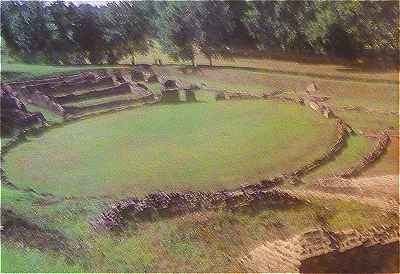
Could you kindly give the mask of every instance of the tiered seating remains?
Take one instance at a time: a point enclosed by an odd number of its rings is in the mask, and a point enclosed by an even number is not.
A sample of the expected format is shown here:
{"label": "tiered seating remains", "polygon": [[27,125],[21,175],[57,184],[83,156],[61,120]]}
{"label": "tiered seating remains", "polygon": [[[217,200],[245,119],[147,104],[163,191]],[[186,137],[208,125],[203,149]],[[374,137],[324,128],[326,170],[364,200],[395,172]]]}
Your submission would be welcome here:
{"label": "tiered seating remains", "polygon": [[197,102],[195,91],[200,89],[200,87],[194,84],[192,84],[185,86],[181,81],[169,79],[165,77],[159,77],[161,85],[161,92],[162,96],[161,101],[166,103],[187,102]]}
{"label": "tiered seating remains", "polygon": [[[131,73],[133,72],[126,69],[120,70],[84,72],[75,75],[54,77],[45,79],[8,83],[4,87],[25,102],[33,104],[51,111],[61,116],[71,118],[75,115],[83,116],[92,112],[111,109],[118,109],[136,104],[155,100],[154,94],[142,83],[138,83],[132,80]],[[159,79],[150,69],[146,74],[145,81],[150,78],[150,80]],[[141,72],[145,71],[145,68],[139,67]]]}
{"label": "tiered seating remains", "polygon": [[41,126],[46,124],[46,120],[43,115],[39,112],[32,113],[28,111],[23,103],[9,91],[1,89],[0,91],[1,111],[1,134],[4,136],[11,135],[15,135],[18,131],[34,127],[35,126]]}

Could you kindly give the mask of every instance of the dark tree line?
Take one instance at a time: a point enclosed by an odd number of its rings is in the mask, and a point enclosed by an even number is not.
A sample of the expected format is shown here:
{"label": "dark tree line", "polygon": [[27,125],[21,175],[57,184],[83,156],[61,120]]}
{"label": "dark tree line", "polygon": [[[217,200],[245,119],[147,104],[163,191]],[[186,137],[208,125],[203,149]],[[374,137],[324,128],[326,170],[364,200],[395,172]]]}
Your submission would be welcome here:
{"label": "dark tree line", "polygon": [[135,54],[145,54],[159,47],[164,52],[176,59],[191,61],[196,66],[196,56],[202,54],[207,57],[211,66],[214,58],[230,58],[243,51],[273,52],[326,55],[351,59],[371,53],[387,54],[397,52],[399,47],[399,6],[397,1],[358,2],[354,1],[197,1],[159,2],[148,1],[130,2],[111,2],[103,6],[93,6],[88,4],[76,5],[70,2],[39,2],[14,1],[1,3],[1,36],[7,47],[9,53],[23,61],[32,63],[83,64],[116,63],[123,58],[129,56],[134,61]]}

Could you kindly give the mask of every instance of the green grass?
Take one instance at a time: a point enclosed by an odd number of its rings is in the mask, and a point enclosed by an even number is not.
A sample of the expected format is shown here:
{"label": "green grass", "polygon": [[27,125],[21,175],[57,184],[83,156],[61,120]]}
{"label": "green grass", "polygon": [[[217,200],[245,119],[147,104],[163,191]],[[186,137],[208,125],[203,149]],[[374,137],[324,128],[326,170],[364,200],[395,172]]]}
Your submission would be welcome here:
{"label": "green grass", "polygon": [[[17,214],[41,227],[59,231],[82,252],[74,254],[55,254],[47,250],[22,247],[18,241],[2,240],[1,272],[244,272],[237,259],[263,242],[284,239],[320,225],[321,215],[330,229],[337,230],[353,227],[360,228],[375,224],[397,222],[396,216],[384,214],[378,209],[354,201],[324,200],[312,198],[309,205],[287,208],[266,209],[259,211],[244,210],[240,212],[211,211],[133,225],[122,234],[93,232],[88,221],[109,206],[110,200],[128,195],[143,195],[154,190],[205,190],[230,188],[296,167],[320,155],[334,139],[334,121],[324,119],[310,110],[293,105],[264,101],[245,101],[211,102],[212,92],[198,91],[197,96],[203,103],[154,106],[90,118],[48,131],[41,137],[31,138],[5,155],[5,169],[14,184],[63,196],[80,196],[80,199],[67,199],[57,203],[44,205],[46,198],[31,192],[18,191],[5,186],[1,187],[1,207],[11,209]],[[338,81],[280,73],[264,73],[233,69],[220,69],[183,73],[172,67],[155,68],[188,83],[204,83],[222,89],[260,92],[281,89],[301,93],[310,82],[316,80],[321,94],[331,96],[331,102],[337,105],[357,105],[387,111],[398,110],[396,85]],[[307,179],[329,175],[357,162],[371,147],[372,142],[365,137],[355,136],[350,138],[346,148],[335,160],[310,175]],[[398,127],[398,118],[387,115],[346,112],[337,113],[354,127],[364,132],[372,132],[391,126]],[[251,62],[242,58],[237,65],[277,69],[295,70],[303,69],[335,76],[337,67],[306,66],[279,62]],[[30,77],[61,73],[67,73],[68,69],[85,69],[94,67],[48,67],[14,64],[6,68],[22,77]],[[385,157],[365,173],[371,175],[391,173],[398,161],[398,146],[391,146]],[[364,74],[366,78],[389,79],[389,74],[376,75]],[[57,121],[58,117],[44,111],[46,118],[51,121]],[[151,84],[150,88],[159,93],[159,84]],[[107,195],[111,197],[94,198],[89,196]],[[43,111],[28,105],[31,111]]]}
{"label": "green grass", "polygon": [[64,104],[63,106],[74,107],[82,107],[112,102],[120,100],[128,100],[141,98],[134,94],[122,94],[124,95],[119,95],[111,96],[100,98],[92,98],[84,99],[80,101],[68,103]]}
{"label": "green grass", "polygon": [[31,187],[39,191],[62,195],[84,196],[89,195],[142,195],[151,191],[164,190],[203,190],[229,188],[235,187],[243,183],[252,182],[269,175],[275,175],[291,168],[297,167],[321,154],[334,139],[334,130],[333,121],[323,119],[313,111],[295,105],[274,103],[262,101],[230,101],[156,106],[97,117],[51,130],[39,138],[34,138],[11,151],[6,157],[5,168],[11,178],[18,186]]}
{"label": "green grass", "polygon": [[118,65],[88,65],[66,66],[37,65],[35,64],[11,63],[3,62],[1,64],[1,73],[2,81],[14,81],[31,79],[39,77],[60,75],[61,74],[71,74],[76,73],[81,71],[97,69],[115,68],[122,67]]}
{"label": "green grass", "polygon": [[[56,272],[72,272],[76,271],[91,272],[159,272],[167,270],[174,272],[240,272],[244,271],[238,263],[239,258],[262,243],[290,237],[321,225],[321,216],[325,221],[324,225],[335,230],[345,229],[351,227],[360,228],[382,222],[396,222],[395,217],[383,216],[378,209],[360,204],[356,202],[326,201],[313,199],[311,205],[286,208],[265,209],[258,211],[247,209],[234,213],[224,210],[204,212],[168,219],[157,219],[152,222],[130,227],[126,232],[117,235],[110,233],[83,233],[76,235],[74,239],[79,241],[84,251],[80,256],[73,256],[71,262],[67,263],[63,253],[55,254],[48,251],[41,251],[31,248],[20,249],[17,245],[2,241],[2,272],[21,272],[25,271]],[[83,203],[81,210],[69,215],[65,212],[48,210],[46,217],[49,221],[58,217],[65,224],[72,222],[81,223],[86,222],[84,218],[77,219],[76,215],[85,215],[85,208]]]}
{"label": "green grass", "polygon": [[25,104],[26,107],[28,111],[33,112],[40,112],[43,114],[47,121],[52,122],[58,123],[63,121],[63,118],[60,116],[50,111],[40,107],[30,104]]}
{"label": "green grass", "polygon": [[242,91],[258,93],[268,92],[277,90],[295,92],[300,96],[304,96],[306,87],[314,81],[319,89],[315,94],[330,97],[329,103],[338,106],[361,106],[370,109],[382,111],[398,111],[398,86],[395,84],[368,83],[348,81],[342,81],[303,76],[299,76],[262,72],[258,72],[236,69],[213,69],[205,68],[195,71],[189,70],[185,72],[181,70],[179,66],[172,66],[168,67],[153,67],[157,72],[165,74],[172,78],[180,79],[185,83],[205,83],[211,88],[232,91]]}
{"label": "green grass", "polygon": [[7,243],[2,243],[1,254],[1,273],[8,273],[10,272],[15,273],[23,273],[30,272],[28,273],[65,272],[83,272],[83,267],[76,265],[72,265],[68,263],[65,257],[61,256],[56,256],[59,254],[49,254],[45,252],[30,248],[23,248]]}
{"label": "green grass", "polygon": [[[398,81],[398,71],[392,69],[390,70],[381,69],[356,66],[354,65],[331,62],[327,60],[319,62],[298,62],[294,60],[282,60],[266,57],[252,57],[236,56],[231,59],[214,59],[213,62],[214,66],[235,67],[235,68],[244,69],[251,68],[276,73],[291,75],[312,75],[312,77],[317,78],[320,76],[334,78],[345,78],[361,80],[383,80]],[[161,52],[157,52],[155,55],[162,60],[163,64],[171,64],[190,65],[191,61],[183,62],[178,62],[172,59],[167,55]],[[153,54],[136,56],[136,62],[141,63],[154,64]],[[199,55],[196,60],[198,64],[208,66],[210,61],[205,56]],[[130,60],[126,59],[121,62],[122,63],[130,64]]]}
{"label": "green grass", "polygon": [[373,146],[373,142],[367,138],[362,136],[351,136],[348,140],[347,145],[340,154],[336,157],[334,161],[331,161],[325,165],[313,171],[313,172],[306,176],[305,180],[307,181],[322,177],[330,176],[344,171],[344,170],[357,164],[361,160],[363,156],[367,155],[371,150]]}

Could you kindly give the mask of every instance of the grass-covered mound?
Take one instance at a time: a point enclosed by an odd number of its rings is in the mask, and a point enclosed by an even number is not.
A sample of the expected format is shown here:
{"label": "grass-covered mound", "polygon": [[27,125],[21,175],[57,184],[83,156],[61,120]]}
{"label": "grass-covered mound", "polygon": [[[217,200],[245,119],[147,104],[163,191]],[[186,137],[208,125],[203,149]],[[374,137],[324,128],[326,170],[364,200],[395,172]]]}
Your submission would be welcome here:
{"label": "grass-covered mound", "polygon": [[289,170],[317,157],[324,152],[335,136],[333,121],[324,119],[319,115],[305,108],[295,105],[261,101],[230,101],[228,102],[205,102],[192,104],[160,105],[96,117],[51,130],[40,137],[34,138],[12,150],[6,157],[5,168],[11,180],[19,187],[31,187],[38,191],[65,196],[89,196],[106,195],[114,197],[125,195],[143,195],[151,191],[198,190],[213,190],[236,187],[244,183],[251,182]]}

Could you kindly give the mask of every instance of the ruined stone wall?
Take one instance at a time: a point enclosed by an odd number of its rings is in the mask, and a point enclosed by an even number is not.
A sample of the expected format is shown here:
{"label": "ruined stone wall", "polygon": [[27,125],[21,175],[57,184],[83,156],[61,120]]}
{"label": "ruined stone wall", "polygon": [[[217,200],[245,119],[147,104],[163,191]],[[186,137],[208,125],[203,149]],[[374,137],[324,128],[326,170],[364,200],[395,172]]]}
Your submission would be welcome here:
{"label": "ruined stone wall", "polygon": [[109,230],[122,229],[126,226],[128,221],[132,220],[137,222],[151,220],[154,216],[169,217],[175,216],[181,214],[185,214],[202,210],[209,210],[222,209],[237,210],[244,207],[256,208],[262,206],[286,206],[305,202],[298,198],[280,190],[274,189],[267,190],[261,189],[251,191],[241,190],[212,192],[178,192],[172,193],[158,192],[149,194],[143,199],[134,198],[129,198],[115,203],[108,209],[91,221],[92,226],[96,229],[101,230]]}
{"label": "ruined stone wall", "polygon": [[151,101],[154,99],[153,95],[148,95],[150,96],[137,98],[135,99],[131,99],[117,100],[110,102],[93,105],[85,106],[65,106],[63,107],[65,111],[69,114],[76,114],[80,113],[97,111],[102,110],[106,110],[112,108],[124,107],[130,104],[141,103],[146,103],[147,101]]}
{"label": "ruined stone wall", "polygon": [[379,134],[373,148],[372,151],[365,156],[354,166],[348,169],[342,173],[337,176],[344,178],[349,178],[354,177],[358,175],[366,168],[371,165],[379,159],[385,152],[387,148],[390,143],[390,137],[385,130]]}
{"label": "ruined stone wall", "polygon": [[65,111],[63,107],[59,104],[55,102],[52,98],[45,94],[39,91],[38,89],[30,88],[30,91],[27,87],[23,87],[19,89],[18,93],[21,98],[27,102],[51,111],[61,116],[65,116]]}
{"label": "ruined stone wall", "polygon": [[73,94],[69,94],[64,96],[56,97],[54,99],[57,103],[62,104],[73,102],[75,102],[86,99],[106,97],[115,95],[119,95],[133,93],[137,94],[139,96],[147,96],[152,94],[148,91],[138,86],[134,86],[127,82],[120,84],[116,86],[100,89],[91,90],[91,91],[77,95]]}
{"label": "ruined stone wall", "polygon": [[216,100],[239,100],[244,99],[242,100],[249,99],[260,99],[263,97],[257,94],[254,94],[246,92],[235,92],[225,91],[221,91],[216,93]]}
{"label": "ruined stone wall", "polygon": [[42,113],[38,112],[30,113],[26,108],[23,102],[19,99],[12,93],[6,90],[0,89],[1,113],[1,134],[7,136],[11,136],[16,134],[20,131],[29,128],[46,124],[46,120]]}
{"label": "ruined stone wall", "polygon": [[399,240],[399,229],[398,225],[382,225],[380,226],[375,226],[365,230],[360,230],[352,229],[334,232],[323,230],[312,230],[303,234],[300,240],[300,244],[302,248],[302,252],[299,259],[303,260],[335,251],[343,252],[361,246],[371,246],[379,244],[388,244]]}
{"label": "ruined stone wall", "polygon": [[[335,141],[329,148],[327,152],[317,159],[293,171],[283,174],[272,179],[266,179],[257,184],[252,184],[240,187],[240,191],[235,190],[231,192],[225,191],[212,193],[198,192],[175,193],[169,194],[163,192],[159,193],[151,194],[143,200],[133,198],[114,204],[110,209],[99,216],[92,223],[94,227],[106,229],[121,228],[125,223],[127,219],[149,214],[149,212],[168,212],[168,215],[174,215],[173,212],[191,212],[194,210],[217,208],[223,203],[226,208],[234,208],[241,204],[246,206],[256,204],[262,201],[266,201],[271,198],[272,192],[266,189],[279,185],[287,178],[293,182],[300,181],[300,178],[334,158],[337,153],[345,147],[348,136],[353,132],[350,126],[346,124],[342,119],[336,119],[336,137]],[[283,204],[293,202],[294,197],[287,193],[278,197],[283,199],[272,199],[276,205],[279,201]],[[161,204],[150,202],[154,197]],[[211,202],[209,201],[216,201],[216,204]]]}
{"label": "ruined stone wall", "polygon": [[352,130],[342,119],[336,119],[336,139],[334,143],[329,147],[328,151],[324,153],[321,157],[287,174],[288,177],[295,177],[291,179],[296,181],[296,179],[305,175],[309,173],[313,170],[334,159],[334,157],[346,146],[347,139],[352,132]]}
{"label": "ruined stone wall", "polygon": [[399,225],[382,225],[380,226],[374,226],[364,230],[351,229],[343,231],[333,231],[321,229],[313,229],[304,233],[285,240],[279,240],[265,243],[257,247],[240,259],[240,263],[248,270],[252,272],[286,272],[295,273],[299,272],[303,261],[316,257],[334,252],[344,252],[359,247],[369,247],[377,245],[384,245],[397,242],[399,241]]}

